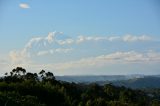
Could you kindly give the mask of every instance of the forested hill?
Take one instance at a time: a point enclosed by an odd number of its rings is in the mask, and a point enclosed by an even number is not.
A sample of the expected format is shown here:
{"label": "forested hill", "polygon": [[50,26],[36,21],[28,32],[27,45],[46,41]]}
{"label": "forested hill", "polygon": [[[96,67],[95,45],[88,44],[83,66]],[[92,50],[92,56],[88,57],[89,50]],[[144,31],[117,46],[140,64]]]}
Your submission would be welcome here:
{"label": "forested hill", "polygon": [[106,84],[103,86],[98,85],[94,83],[88,84],[88,85],[81,83],[82,84],[70,83],[56,80],[52,72],[46,72],[43,70],[38,73],[39,74],[35,73],[26,72],[26,70],[21,67],[18,67],[14,69],[9,73],[5,73],[5,77],[0,78],[0,106],[159,106],[160,103],[159,98],[144,92],[140,90],[133,90],[128,88],[122,87],[118,87],[114,86],[111,84]]}
{"label": "forested hill", "polygon": [[160,88],[160,77],[154,76],[146,76],[142,78],[137,78],[126,80],[113,81],[112,83],[117,86],[123,86],[135,89],[139,89],[152,88]]}
{"label": "forested hill", "polygon": [[110,83],[111,83],[116,86],[123,86],[134,89],[138,89],[151,88],[160,88],[160,76],[158,75],[99,75],[95,76],[56,76],[56,79],[65,81],[69,82],[82,83],[88,84],[93,83],[93,82],[98,84],[100,85],[104,85]]}

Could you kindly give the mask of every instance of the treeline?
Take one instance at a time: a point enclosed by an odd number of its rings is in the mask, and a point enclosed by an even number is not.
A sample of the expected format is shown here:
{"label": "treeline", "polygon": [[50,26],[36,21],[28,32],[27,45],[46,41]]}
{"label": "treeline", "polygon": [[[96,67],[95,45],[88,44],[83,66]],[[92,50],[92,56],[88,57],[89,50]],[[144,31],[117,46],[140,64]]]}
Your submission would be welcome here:
{"label": "treeline", "polygon": [[93,83],[93,84],[86,85],[82,83],[83,84],[70,83],[62,81],[57,81],[54,76],[54,74],[50,72],[46,72],[43,70],[38,73],[39,74],[35,73],[26,72],[25,68],[20,67],[18,67],[14,69],[9,73],[5,73],[5,76],[0,78],[0,106],[160,106],[160,102],[159,99],[150,97],[144,92],[140,90],[133,90],[128,88],[122,87],[118,87],[114,86],[111,84],[107,84],[103,86],[98,85]]}

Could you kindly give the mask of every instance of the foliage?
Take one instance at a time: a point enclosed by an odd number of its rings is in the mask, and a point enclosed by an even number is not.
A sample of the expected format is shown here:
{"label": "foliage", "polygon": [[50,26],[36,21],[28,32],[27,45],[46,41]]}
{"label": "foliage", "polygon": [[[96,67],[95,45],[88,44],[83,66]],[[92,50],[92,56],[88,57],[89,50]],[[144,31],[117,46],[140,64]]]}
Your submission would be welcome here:
{"label": "foliage", "polygon": [[39,74],[35,73],[26,72],[26,70],[21,67],[17,67],[17,68],[12,70],[9,76],[7,72],[6,74],[5,72],[5,77],[0,78],[0,106],[159,106],[160,102],[160,100],[159,96],[157,97],[158,98],[149,96],[144,92],[140,90],[133,90],[128,88],[122,87],[118,87],[114,86],[111,84],[107,84],[103,86],[94,83],[88,85],[82,84],[70,83],[62,81],[57,81],[54,76],[54,74],[50,72],[46,72],[43,70],[38,73]]}

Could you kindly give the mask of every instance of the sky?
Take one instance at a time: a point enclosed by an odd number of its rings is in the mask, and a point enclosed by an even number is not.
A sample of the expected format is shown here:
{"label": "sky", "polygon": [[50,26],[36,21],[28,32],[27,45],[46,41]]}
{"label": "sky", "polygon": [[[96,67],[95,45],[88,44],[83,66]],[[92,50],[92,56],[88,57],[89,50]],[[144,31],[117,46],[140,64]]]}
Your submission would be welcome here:
{"label": "sky", "polygon": [[0,75],[2,75],[6,72],[10,72],[13,68],[22,67],[31,72],[38,72],[43,69],[54,73],[54,75],[119,75],[138,74],[155,75],[160,74],[160,4],[159,0],[83,0],[0,0]]}

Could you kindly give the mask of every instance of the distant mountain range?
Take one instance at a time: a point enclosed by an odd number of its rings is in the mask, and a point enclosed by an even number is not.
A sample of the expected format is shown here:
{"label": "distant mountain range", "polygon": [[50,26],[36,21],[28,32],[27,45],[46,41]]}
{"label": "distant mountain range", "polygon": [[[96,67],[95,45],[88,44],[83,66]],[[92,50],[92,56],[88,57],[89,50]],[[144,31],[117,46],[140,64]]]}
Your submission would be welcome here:
{"label": "distant mountain range", "polygon": [[123,80],[115,81],[112,82],[113,84],[119,86],[123,86],[135,89],[144,88],[160,88],[160,77],[156,76],[146,76],[142,78],[135,78],[127,80]]}
{"label": "distant mountain range", "polygon": [[135,89],[144,88],[160,88],[160,75],[142,75],[136,74],[138,75],[96,75],[92,76],[94,75],[78,76],[56,76],[56,79],[59,80],[70,82],[81,83],[89,84],[90,83],[96,83],[102,85],[109,83],[113,83],[111,84],[118,86],[123,86]]}

